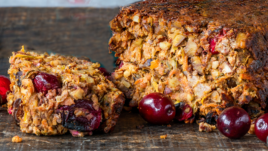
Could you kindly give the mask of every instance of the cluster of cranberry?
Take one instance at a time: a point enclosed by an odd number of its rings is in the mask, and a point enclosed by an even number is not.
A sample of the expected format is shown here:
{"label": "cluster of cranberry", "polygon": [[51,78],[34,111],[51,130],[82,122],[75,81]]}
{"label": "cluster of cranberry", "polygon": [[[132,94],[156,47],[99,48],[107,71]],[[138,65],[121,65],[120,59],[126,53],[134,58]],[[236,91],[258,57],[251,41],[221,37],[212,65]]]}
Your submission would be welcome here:
{"label": "cluster of cranberry", "polygon": [[[148,122],[154,124],[166,124],[170,122],[174,119],[180,121],[182,121],[190,118],[193,116],[191,107],[189,105],[185,105],[176,107],[172,101],[167,97],[160,93],[151,93],[143,98],[139,104],[139,111],[142,117]],[[217,120],[217,127],[222,134],[229,138],[239,138],[245,135],[249,130],[251,125],[251,121],[249,116],[247,112],[243,109],[237,106],[233,106],[225,109],[219,116]],[[257,137],[261,140],[265,142],[268,135],[268,113],[263,115],[256,120],[255,127],[255,133]]]}

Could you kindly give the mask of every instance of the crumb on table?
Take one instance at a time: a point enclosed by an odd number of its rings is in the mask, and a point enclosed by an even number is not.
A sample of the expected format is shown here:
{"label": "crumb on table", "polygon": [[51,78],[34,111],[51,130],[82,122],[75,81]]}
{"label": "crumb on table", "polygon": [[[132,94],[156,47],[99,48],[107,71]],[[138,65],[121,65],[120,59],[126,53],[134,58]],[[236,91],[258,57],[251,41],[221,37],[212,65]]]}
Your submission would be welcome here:
{"label": "crumb on table", "polygon": [[167,138],[167,134],[165,135],[161,135],[160,138],[162,139],[166,139]]}
{"label": "crumb on table", "polygon": [[202,122],[200,123],[199,124],[199,131],[202,132],[211,132],[216,129],[216,126],[215,125],[211,125],[207,123]]}
{"label": "crumb on table", "polygon": [[171,127],[170,123],[168,126],[167,124],[167,127]]}
{"label": "crumb on table", "polygon": [[18,137],[20,136],[15,136],[12,138],[12,142],[18,143],[22,142],[22,138]]}

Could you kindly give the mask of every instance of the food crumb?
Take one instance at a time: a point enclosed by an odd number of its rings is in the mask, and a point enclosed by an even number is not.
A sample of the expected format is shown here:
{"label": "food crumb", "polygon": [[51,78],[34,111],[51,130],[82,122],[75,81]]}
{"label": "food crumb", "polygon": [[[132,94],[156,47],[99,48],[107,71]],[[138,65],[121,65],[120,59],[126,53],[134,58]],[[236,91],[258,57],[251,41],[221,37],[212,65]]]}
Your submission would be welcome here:
{"label": "food crumb", "polygon": [[171,127],[170,123],[168,126],[167,124],[167,127]]}
{"label": "food crumb", "polygon": [[207,123],[202,122],[200,123],[199,124],[199,131],[202,132],[211,132],[217,128],[213,125],[211,125]]}
{"label": "food crumb", "polygon": [[18,143],[22,142],[22,138],[18,137],[20,136],[15,136],[12,138],[12,142]]}
{"label": "food crumb", "polygon": [[160,138],[162,139],[166,139],[167,138],[167,134],[165,135],[161,135]]}

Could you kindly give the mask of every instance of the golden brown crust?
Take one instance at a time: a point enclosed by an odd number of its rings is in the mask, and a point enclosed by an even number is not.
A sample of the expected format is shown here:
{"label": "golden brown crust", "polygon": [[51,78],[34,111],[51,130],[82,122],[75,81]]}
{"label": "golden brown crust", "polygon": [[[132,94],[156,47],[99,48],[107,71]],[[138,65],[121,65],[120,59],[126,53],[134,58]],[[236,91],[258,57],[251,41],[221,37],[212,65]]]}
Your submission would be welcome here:
{"label": "golden brown crust", "polygon": [[[124,7],[114,20],[113,24],[117,26],[117,28],[123,28],[128,27],[128,24],[122,24],[118,25],[116,21],[121,19],[124,15],[135,14],[139,14],[142,16],[153,16],[156,18],[163,18],[169,21],[175,20],[179,20],[183,25],[188,25],[195,26],[197,30],[196,31],[210,22],[214,22],[220,25],[230,28],[234,28],[239,29],[244,31],[249,31],[253,33],[255,31],[264,31],[265,27],[267,30],[268,18],[268,4],[266,0],[247,0],[243,1],[237,0],[221,0],[217,1],[205,0],[147,0],[135,3],[128,7]],[[256,26],[259,28],[258,30]]]}

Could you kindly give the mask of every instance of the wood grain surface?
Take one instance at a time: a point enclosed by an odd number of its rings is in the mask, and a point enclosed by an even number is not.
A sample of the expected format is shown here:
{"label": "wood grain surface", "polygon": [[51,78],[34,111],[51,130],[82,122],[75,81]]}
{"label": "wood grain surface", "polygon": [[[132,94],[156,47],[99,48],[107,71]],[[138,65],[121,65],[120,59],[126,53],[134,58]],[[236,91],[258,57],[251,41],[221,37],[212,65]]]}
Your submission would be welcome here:
{"label": "wood grain surface", "polygon": [[101,63],[111,72],[113,68],[113,56],[109,54],[108,45],[108,41],[112,34],[109,27],[109,21],[118,14],[119,8],[109,9],[79,8],[0,8],[0,58],[8,58],[11,54],[11,52],[20,50],[21,45],[25,45],[29,49],[34,51],[59,53],[64,55],[85,56],[90,57],[93,61],[97,61]]}
{"label": "wood grain surface", "polygon": [[[18,126],[16,126],[11,116],[9,116],[5,108],[0,108],[0,150],[18,150],[22,151],[31,150],[155,150],[159,151],[166,150],[241,150],[267,150],[268,148],[254,135],[247,135],[240,139],[232,140],[225,137],[217,131],[210,133],[199,132],[197,124],[172,123],[171,127],[150,125],[148,124],[136,113],[123,112],[114,131],[109,134],[96,134],[82,138],[73,138],[70,133],[60,136],[37,136],[29,134],[21,133]],[[0,8],[0,74],[7,75],[8,63],[8,59],[12,51],[19,50],[21,45],[25,45],[30,49],[41,52],[46,51],[68,55],[81,56],[88,56],[93,60],[101,62],[109,71],[113,71],[113,59],[112,55],[108,53],[108,41],[111,35],[108,23],[118,12],[120,8],[112,9],[74,8]],[[12,143],[11,140],[14,135],[19,135],[24,140],[20,143]],[[167,139],[160,139],[160,135],[167,135]],[[143,130],[135,127],[140,125],[144,125]]]}
{"label": "wood grain surface", "polygon": [[[199,132],[197,124],[172,123],[170,128],[165,125],[157,126],[148,124],[136,113],[123,112],[114,131],[109,134],[95,134],[92,136],[87,136],[83,138],[73,138],[70,133],[60,136],[37,136],[30,134],[26,134],[19,131],[19,127],[15,125],[13,118],[9,116],[6,110],[2,108],[0,111],[0,146],[1,150],[17,150],[21,151],[34,150],[154,150],[158,151],[167,150],[180,150],[184,151],[195,150],[246,150],[250,151],[255,150],[266,150],[267,148],[264,143],[257,139],[256,135],[250,135],[248,134],[241,139],[233,140],[226,138],[217,131],[211,133]],[[11,138],[16,135],[20,136],[22,139],[22,143],[11,143]],[[160,135],[167,135],[167,139],[160,139]],[[140,125],[145,125],[142,129],[136,127]]]}

